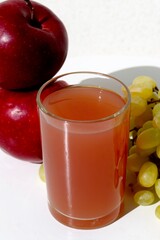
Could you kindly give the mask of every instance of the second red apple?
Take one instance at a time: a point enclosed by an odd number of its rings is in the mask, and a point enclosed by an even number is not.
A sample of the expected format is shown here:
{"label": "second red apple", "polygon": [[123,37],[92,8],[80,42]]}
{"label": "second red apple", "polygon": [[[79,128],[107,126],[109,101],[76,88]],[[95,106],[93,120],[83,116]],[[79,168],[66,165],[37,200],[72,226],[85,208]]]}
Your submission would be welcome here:
{"label": "second red apple", "polygon": [[[42,153],[41,144],[40,129],[38,108],[36,102],[37,90],[27,91],[11,91],[0,88],[0,144],[0,148],[12,156],[17,158],[23,160],[35,163],[42,163]],[[51,90],[55,91],[62,88],[67,86],[67,83],[63,81],[58,81],[53,84]],[[45,94],[48,94],[49,89],[46,89]],[[42,96],[45,97],[45,95]]]}

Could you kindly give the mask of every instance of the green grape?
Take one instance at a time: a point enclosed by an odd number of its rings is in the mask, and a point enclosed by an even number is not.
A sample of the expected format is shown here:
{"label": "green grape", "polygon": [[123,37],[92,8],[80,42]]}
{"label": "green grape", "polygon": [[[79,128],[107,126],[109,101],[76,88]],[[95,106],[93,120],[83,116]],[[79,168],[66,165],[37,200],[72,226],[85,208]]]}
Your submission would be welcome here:
{"label": "green grape", "polygon": [[155,185],[155,191],[158,197],[160,198],[160,178],[156,180]]}
{"label": "green grape", "polygon": [[137,137],[139,135],[145,130],[149,128],[153,127],[152,121],[150,120],[148,121],[146,121],[141,128],[139,128],[137,132]]}
{"label": "green grape", "polygon": [[133,93],[143,98],[143,99],[147,99],[151,98],[152,94],[152,83],[148,82],[144,84],[145,83],[140,82],[138,83],[133,83],[133,84],[129,86],[129,89],[131,94]]}
{"label": "green grape", "polygon": [[160,129],[160,112],[156,114],[153,118],[153,127]]}
{"label": "green grape", "polygon": [[160,219],[160,205],[158,205],[155,210],[155,214],[158,219]]}
{"label": "green grape", "polygon": [[138,174],[138,180],[141,186],[146,187],[152,187],[155,183],[158,176],[158,169],[156,165],[156,164],[153,163],[149,161],[146,162],[142,165]]}
{"label": "green grape", "polygon": [[45,165],[41,164],[39,170],[39,175],[40,179],[44,182],[46,181],[45,178],[44,166]]}
{"label": "green grape", "polygon": [[146,111],[147,107],[147,101],[139,96],[135,95],[134,94],[131,98],[131,112],[134,118],[135,117],[136,117],[140,115]]}
{"label": "green grape", "polygon": [[130,130],[133,130],[135,127],[135,120],[133,116],[131,114],[130,119]]}
{"label": "green grape", "polygon": [[157,92],[152,92],[152,95],[150,101],[153,100],[151,101],[155,100],[158,100],[159,98]]}
{"label": "green grape", "polygon": [[138,148],[143,149],[150,149],[155,147],[159,145],[160,143],[160,129],[152,127],[143,131],[138,135],[136,143],[138,147]]}
{"label": "green grape", "polygon": [[137,192],[136,192],[134,196],[134,201],[139,205],[145,206],[149,205],[153,203],[155,199],[154,193],[152,191],[146,190],[141,190]]}
{"label": "green grape", "polygon": [[128,156],[127,165],[127,169],[134,172],[139,172],[140,169],[144,163],[145,162],[149,160],[148,157],[142,157],[137,154],[138,153],[134,153]]}
{"label": "green grape", "polygon": [[142,75],[137,77],[133,80],[132,84],[136,84],[140,83],[144,85],[148,83],[151,83],[152,84],[152,88],[155,88],[156,86],[157,85],[155,80],[148,76]]}
{"label": "green grape", "polygon": [[153,112],[153,116],[158,115],[156,114],[160,113],[160,103],[157,103],[154,107],[152,111]]}
{"label": "green grape", "polygon": [[152,153],[156,152],[156,147],[145,149],[141,149],[136,146],[136,152],[142,157],[150,156]]}
{"label": "green grape", "polygon": [[139,136],[144,130],[142,126],[141,128],[139,128],[137,132],[137,136]]}
{"label": "green grape", "polygon": [[136,153],[136,147],[137,149],[136,145],[134,145],[130,147],[129,151],[129,155],[134,154],[132,153]]}
{"label": "green grape", "polygon": [[145,122],[151,120],[152,120],[153,116],[152,110],[150,106],[151,105],[147,105],[146,110],[140,115],[135,118],[134,123],[137,128],[142,127]]}
{"label": "green grape", "polygon": [[152,121],[150,120],[148,121],[146,121],[143,125],[143,129],[145,130],[149,128],[153,127]]}
{"label": "green grape", "polygon": [[158,145],[156,149],[156,153],[158,158],[160,158],[160,145]]}

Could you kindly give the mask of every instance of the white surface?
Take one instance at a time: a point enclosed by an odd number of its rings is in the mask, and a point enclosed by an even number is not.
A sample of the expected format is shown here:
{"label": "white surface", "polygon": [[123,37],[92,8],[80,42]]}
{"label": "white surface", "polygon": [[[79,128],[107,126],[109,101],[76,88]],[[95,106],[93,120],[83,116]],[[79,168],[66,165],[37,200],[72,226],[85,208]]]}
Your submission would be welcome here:
{"label": "white surface", "polygon": [[[142,239],[149,240],[160,240],[160,221],[155,216],[154,211],[156,205],[145,207],[140,207],[132,208],[132,198],[126,197],[126,203],[125,207],[126,213],[111,225],[95,230],[78,230],[69,228],[57,222],[51,215],[48,210],[45,184],[40,180],[38,175],[39,165],[24,162],[13,158],[0,151],[0,240],[51,240],[55,239],[60,240],[101,240],[108,239],[115,240],[119,239],[128,240]],[[108,73],[128,67],[140,67],[123,71],[113,74],[115,75],[125,82],[130,82],[134,76],[141,74],[148,74],[156,79],[160,83],[159,77],[160,75],[160,59],[142,59],[117,57],[111,58],[101,58],[94,57],[90,58],[83,58],[68,59],[60,71],[62,73],[74,70],[93,70]]]}

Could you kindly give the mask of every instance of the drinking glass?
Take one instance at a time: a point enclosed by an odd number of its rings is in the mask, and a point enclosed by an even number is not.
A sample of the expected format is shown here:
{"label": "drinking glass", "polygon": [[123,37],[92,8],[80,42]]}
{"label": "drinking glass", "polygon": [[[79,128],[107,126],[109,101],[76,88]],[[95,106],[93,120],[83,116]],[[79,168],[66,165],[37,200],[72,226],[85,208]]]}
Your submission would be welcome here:
{"label": "drinking glass", "polygon": [[60,75],[53,78],[44,84],[39,90],[37,96],[37,101],[39,109],[43,157],[49,209],[54,218],[66,225],[75,228],[88,229],[101,227],[109,224],[116,220],[119,214],[124,197],[126,173],[126,165],[128,150],[129,128],[129,117],[130,95],[128,89],[124,83],[113,77],[105,74],[93,72],[73,72]]}

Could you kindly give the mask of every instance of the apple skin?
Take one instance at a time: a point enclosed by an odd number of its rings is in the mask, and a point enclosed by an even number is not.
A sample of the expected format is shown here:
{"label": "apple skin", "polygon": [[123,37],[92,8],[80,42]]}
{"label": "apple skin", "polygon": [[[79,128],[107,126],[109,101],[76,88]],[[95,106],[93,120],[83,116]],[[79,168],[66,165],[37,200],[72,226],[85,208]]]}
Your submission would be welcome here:
{"label": "apple skin", "polygon": [[40,87],[45,82],[54,76],[59,70],[63,64],[66,58],[68,50],[68,36],[65,27],[60,19],[48,8],[36,2],[31,1],[33,8],[33,20],[31,17],[31,11],[25,0],[8,0],[0,3],[0,87],[10,90],[21,89],[31,89],[35,87]]}
{"label": "apple skin", "polygon": [[[26,91],[12,91],[0,88],[0,142],[0,148],[12,156],[19,159],[35,163],[42,163],[42,154],[41,143],[40,130],[39,115],[36,100],[38,90]],[[52,87],[52,91],[55,91],[68,85],[65,81],[59,81],[54,83]]]}
{"label": "apple skin", "polygon": [[42,155],[40,135],[40,128],[38,112],[37,108],[36,101],[37,90],[27,91],[25,92],[11,91],[0,88],[0,107],[1,105],[0,112],[0,146],[4,151],[8,153],[12,156],[23,160],[40,163],[42,160]]}

